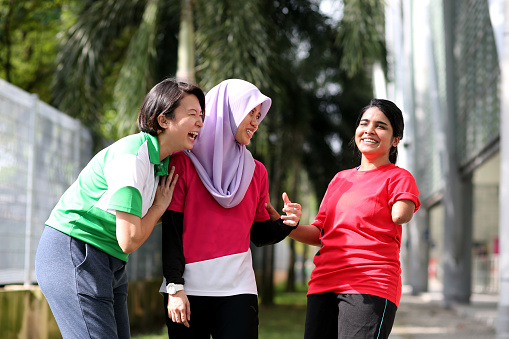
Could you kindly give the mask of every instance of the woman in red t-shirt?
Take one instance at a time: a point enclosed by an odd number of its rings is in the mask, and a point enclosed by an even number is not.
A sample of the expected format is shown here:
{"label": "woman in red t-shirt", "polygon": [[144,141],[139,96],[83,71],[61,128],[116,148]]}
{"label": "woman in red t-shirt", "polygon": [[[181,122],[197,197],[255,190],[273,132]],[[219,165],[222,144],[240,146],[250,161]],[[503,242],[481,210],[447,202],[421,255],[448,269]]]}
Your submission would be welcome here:
{"label": "woman in red t-shirt", "polygon": [[399,257],[401,242],[402,224],[408,223],[419,206],[418,191],[414,178],[409,172],[395,165],[397,158],[397,146],[403,136],[404,125],[402,111],[389,100],[373,99],[370,104],[362,109],[357,119],[355,135],[351,143],[356,146],[361,155],[360,166],[337,173],[330,183],[321,203],[318,213],[312,225],[301,225],[289,235],[293,238],[305,243],[321,246],[314,259],[315,266],[309,282],[305,338],[389,338],[401,294],[401,271]]}

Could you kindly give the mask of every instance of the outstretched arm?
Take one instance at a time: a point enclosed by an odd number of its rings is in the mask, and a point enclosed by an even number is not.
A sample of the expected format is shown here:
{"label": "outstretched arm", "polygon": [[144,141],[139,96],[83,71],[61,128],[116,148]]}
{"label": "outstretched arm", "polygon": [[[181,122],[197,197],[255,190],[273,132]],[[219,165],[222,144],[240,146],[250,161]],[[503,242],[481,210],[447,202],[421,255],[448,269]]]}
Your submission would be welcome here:
{"label": "outstretched arm", "polygon": [[300,242],[311,245],[321,246],[320,235],[320,229],[313,225],[299,225],[299,227],[292,231],[289,235],[292,238]]}

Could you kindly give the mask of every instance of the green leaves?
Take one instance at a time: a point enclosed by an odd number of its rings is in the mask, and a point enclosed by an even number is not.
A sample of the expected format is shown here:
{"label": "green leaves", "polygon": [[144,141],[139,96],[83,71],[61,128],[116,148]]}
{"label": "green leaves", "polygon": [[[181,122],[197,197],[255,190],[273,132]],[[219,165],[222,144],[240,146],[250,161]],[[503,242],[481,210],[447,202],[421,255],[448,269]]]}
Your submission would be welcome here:
{"label": "green leaves", "polygon": [[117,82],[115,84],[113,95],[113,106],[117,113],[116,115],[111,117],[111,122],[116,128],[117,133],[121,135],[126,135],[135,132],[137,128],[134,112],[138,112],[136,108],[140,107],[146,94],[152,87],[155,82],[154,77],[154,66],[157,55],[156,46],[156,37],[158,26],[157,18],[158,16],[158,5],[161,0],[149,0],[145,8],[141,22],[138,29],[135,33],[130,42],[126,58],[120,71]]}
{"label": "green leaves", "polygon": [[140,22],[140,6],[144,1],[124,1],[108,0],[89,2],[85,3],[76,22],[65,34],[61,43],[61,49],[57,59],[57,70],[55,78],[53,103],[62,110],[75,117],[79,118],[86,124],[94,128],[100,120],[104,102],[108,100],[107,89],[103,88],[103,82],[106,76],[105,70],[110,70],[112,63],[119,61],[111,58],[119,55],[114,48],[120,46],[118,42],[122,37],[123,33]]}
{"label": "green leaves", "polygon": [[38,93],[42,100],[49,101],[51,94],[51,88],[48,84],[51,80],[55,68],[54,57],[56,50],[55,36],[57,35],[62,23],[60,19],[63,8],[62,1],[26,0],[28,1],[6,1],[0,2],[0,77],[32,93]]}
{"label": "green leaves", "polygon": [[219,0],[215,1],[201,0],[195,0],[197,32],[196,30],[197,54],[198,58],[197,71],[201,86],[205,89],[209,89],[226,78],[242,78],[262,88],[267,87],[271,84],[269,75],[271,67],[269,60],[274,47],[271,43],[271,37],[268,36],[266,27],[271,24],[267,21],[267,14],[261,12],[261,0],[243,1],[237,1]]}
{"label": "green leaves", "polygon": [[385,58],[386,51],[385,46],[385,24],[384,7],[385,5],[383,0],[344,0],[343,17],[340,23],[335,44],[343,50],[342,59],[340,62],[341,69],[345,70],[350,77],[363,70],[377,60],[382,61],[385,70],[387,64]]}

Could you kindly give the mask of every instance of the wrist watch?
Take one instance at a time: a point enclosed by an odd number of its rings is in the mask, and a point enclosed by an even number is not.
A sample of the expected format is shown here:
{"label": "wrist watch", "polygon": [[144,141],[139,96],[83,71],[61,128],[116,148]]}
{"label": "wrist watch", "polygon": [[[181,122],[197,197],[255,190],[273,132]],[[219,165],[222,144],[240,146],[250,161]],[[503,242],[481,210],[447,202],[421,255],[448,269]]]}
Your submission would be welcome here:
{"label": "wrist watch", "polygon": [[184,285],[180,284],[169,283],[168,285],[167,283],[166,289],[168,294],[173,295],[177,293],[179,291],[184,289]]}

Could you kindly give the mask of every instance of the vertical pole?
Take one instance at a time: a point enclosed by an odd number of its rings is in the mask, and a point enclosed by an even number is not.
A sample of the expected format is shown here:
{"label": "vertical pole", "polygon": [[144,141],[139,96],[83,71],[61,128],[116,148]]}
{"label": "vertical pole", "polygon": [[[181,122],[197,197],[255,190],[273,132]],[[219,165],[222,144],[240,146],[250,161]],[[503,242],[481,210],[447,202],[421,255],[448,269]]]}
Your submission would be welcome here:
{"label": "vertical pole", "polygon": [[429,222],[429,215],[427,211],[424,207],[421,207],[419,211],[414,215],[413,219],[409,225],[409,233],[411,233],[410,240],[411,241],[410,246],[412,253],[410,264],[409,282],[412,289],[412,294],[415,295],[428,291],[428,273],[429,251],[429,237],[427,229],[427,226]]}
{"label": "vertical pole", "polygon": [[34,192],[35,160],[36,154],[35,149],[36,145],[35,141],[37,117],[38,113],[38,96],[34,94],[32,96],[33,100],[32,113],[30,116],[29,129],[30,127],[29,136],[28,153],[27,176],[26,202],[25,225],[25,241],[24,264],[24,286],[27,287],[31,285],[32,257],[31,253],[32,249],[32,240]]}
{"label": "vertical pole", "polygon": [[[408,145],[410,157],[409,160],[410,165],[408,169],[412,174],[417,168],[417,161],[418,153],[416,140],[419,140],[416,116],[416,101],[414,89],[414,53],[420,53],[420,51],[414,51],[414,13],[424,6],[427,10],[430,6],[425,3],[419,2],[414,5],[414,1],[403,1],[401,6],[403,11],[403,15],[404,21],[402,26],[403,38],[403,69],[400,70],[403,79],[404,105],[410,117],[408,124],[410,133],[411,132]],[[423,205],[408,225],[409,243],[409,257],[410,261],[408,279],[414,295],[427,291],[428,287],[428,265],[429,249],[427,235],[428,224],[427,212]],[[408,140],[403,143],[408,144]],[[416,25],[420,25],[417,21]]]}
{"label": "vertical pole", "polygon": [[[500,62],[501,68],[501,101],[500,124],[500,162],[501,170],[499,196],[499,257],[499,292],[498,313],[496,322],[497,338],[502,339],[509,338],[509,208],[507,208],[507,202],[509,198],[509,180],[508,176],[509,170],[509,137],[506,132],[509,127],[509,33],[509,20],[504,20],[504,28],[502,48],[502,53]],[[509,1],[505,0],[503,5],[505,6],[504,10],[505,18],[509,17]]]}
{"label": "vertical pole", "polygon": [[460,176],[456,152],[456,143],[455,136],[456,132],[455,115],[455,102],[456,98],[455,90],[454,29],[454,17],[456,1],[450,0],[443,0],[446,61],[447,107],[444,117],[443,125],[445,138],[446,154],[442,157],[443,193],[443,204],[445,209],[444,226],[444,249],[443,262],[444,268],[443,293],[446,306],[453,302],[466,303],[470,302],[471,286],[471,249],[469,245],[471,241],[471,216],[465,215],[473,211],[464,209],[464,199],[470,199],[463,194],[464,188],[468,191],[471,184],[467,181],[463,182]]}

